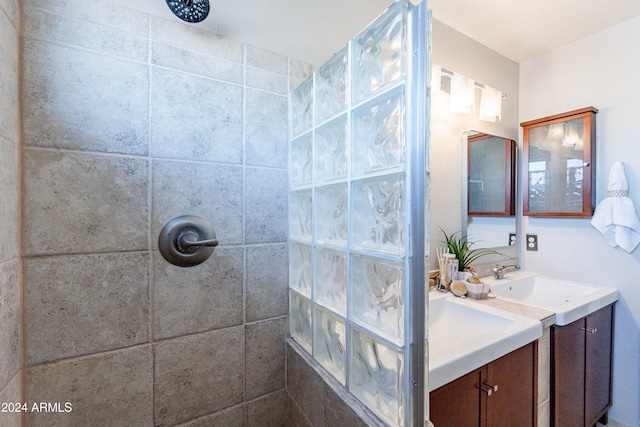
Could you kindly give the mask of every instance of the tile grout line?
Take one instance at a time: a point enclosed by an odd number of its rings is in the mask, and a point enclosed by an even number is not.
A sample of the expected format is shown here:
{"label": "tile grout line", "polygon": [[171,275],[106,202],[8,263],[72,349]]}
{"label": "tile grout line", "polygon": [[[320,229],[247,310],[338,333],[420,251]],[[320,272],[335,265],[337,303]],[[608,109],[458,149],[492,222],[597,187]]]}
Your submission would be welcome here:
{"label": "tile grout line", "polygon": [[243,291],[242,298],[243,352],[243,415],[245,425],[248,425],[247,392],[247,337],[246,333],[247,323],[247,287],[248,257],[246,243],[246,231],[247,187],[246,183],[247,179],[246,150],[246,127],[247,69],[247,46],[243,42],[242,47],[243,60],[242,67],[242,120],[241,135],[242,167],[243,171],[242,176],[242,232],[243,264],[242,287]]}
{"label": "tile grout line", "polygon": [[148,247],[147,251],[148,255],[148,287],[149,309],[148,331],[151,348],[151,417],[153,425],[157,425],[156,414],[156,359],[154,325],[155,321],[154,296],[155,291],[154,276],[153,243],[152,232],[153,228],[152,224],[153,218],[153,184],[152,125],[152,98],[153,94],[152,83],[152,55],[151,22],[150,15],[147,14],[147,67],[148,83],[147,104],[148,108],[147,115],[147,156],[148,172],[147,181],[148,185],[147,192],[147,204],[148,208],[147,217],[148,238],[147,243]]}

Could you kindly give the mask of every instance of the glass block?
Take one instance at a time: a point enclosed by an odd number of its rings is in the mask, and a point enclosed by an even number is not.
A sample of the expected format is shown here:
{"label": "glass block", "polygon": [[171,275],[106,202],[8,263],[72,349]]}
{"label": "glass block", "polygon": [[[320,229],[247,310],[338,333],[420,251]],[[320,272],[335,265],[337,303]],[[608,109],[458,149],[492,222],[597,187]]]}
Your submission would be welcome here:
{"label": "glass block", "polygon": [[351,326],[351,344],[350,355],[349,390],[382,418],[393,426],[399,426],[404,425],[404,408],[405,402],[403,394],[403,356],[401,352],[380,342],[357,328]]}
{"label": "glass block", "polygon": [[345,317],[346,317],[346,252],[316,247],[315,254],[315,260],[314,301]]}
{"label": "glass block", "polygon": [[312,239],[312,190],[305,190],[301,191],[291,192],[290,197],[290,235],[292,238],[309,241]]}
{"label": "glass block", "polygon": [[352,166],[355,173],[360,174],[390,168],[402,166],[405,161],[405,105],[403,88],[399,88],[360,107],[353,112]]}
{"label": "glass block", "polygon": [[291,94],[291,123],[293,136],[296,137],[311,128],[313,121],[313,74],[297,87]]}
{"label": "glass block", "polygon": [[327,119],[336,113],[346,108],[347,68],[348,59],[347,50],[347,46],[337,53],[316,72],[316,94],[315,98],[316,106],[316,123],[320,123]]}
{"label": "glass block", "polygon": [[315,135],[315,146],[316,150],[315,154],[314,165],[316,173],[316,180],[321,181],[343,178],[346,177],[347,167],[346,146],[347,124],[347,119],[346,115],[342,115],[317,129]]}
{"label": "glass block", "polygon": [[404,1],[396,1],[388,10],[356,37],[352,40],[352,98],[355,103],[367,97],[378,89],[403,78],[406,72],[406,43],[407,31],[406,24],[407,20],[408,2]]}
{"label": "glass block", "polygon": [[403,256],[405,248],[405,180],[403,174],[396,174],[365,180],[352,182],[350,228],[351,244],[355,247],[387,253],[392,255]]}
{"label": "glass block", "polygon": [[298,291],[309,298],[311,298],[311,287],[312,253],[311,246],[294,242],[290,242],[289,267],[289,287]]}
{"label": "glass block", "polygon": [[312,183],[312,167],[313,163],[312,158],[312,149],[313,137],[311,133],[308,133],[301,137],[292,141],[291,144],[291,167],[290,165],[291,182],[292,186],[297,186]]}
{"label": "glass block", "polygon": [[290,334],[295,340],[297,342],[310,353],[312,353],[311,305],[311,302],[291,291],[289,293],[289,324]]}
{"label": "glass block", "polygon": [[341,383],[345,386],[346,380],[346,329],[345,322],[319,307],[315,307],[314,334],[314,358]]}
{"label": "glass block", "polygon": [[403,262],[383,259],[364,255],[353,254],[351,258],[351,270],[350,277],[351,283],[349,299],[351,309],[350,313],[352,319],[377,334],[400,346],[404,344],[404,315],[403,292],[405,278]]}
{"label": "glass block", "polygon": [[345,246],[347,239],[347,202],[348,198],[347,183],[329,186],[316,188],[316,194],[315,201],[316,205],[315,230],[316,242]]}

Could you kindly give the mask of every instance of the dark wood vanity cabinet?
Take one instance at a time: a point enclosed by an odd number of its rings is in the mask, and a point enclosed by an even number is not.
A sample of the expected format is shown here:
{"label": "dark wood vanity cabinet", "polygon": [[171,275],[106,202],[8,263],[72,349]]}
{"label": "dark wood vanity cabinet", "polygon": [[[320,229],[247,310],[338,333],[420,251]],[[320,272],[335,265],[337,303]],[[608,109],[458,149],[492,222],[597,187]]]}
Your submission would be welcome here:
{"label": "dark wood vanity cabinet", "polygon": [[462,377],[431,392],[429,396],[430,419],[435,427],[495,427],[514,426],[523,427],[536,425],[537,415],[537,342],[533,342],[467,374]]}
{"label": "dark wood vanity cabinet", "polygon": [[557,427],[593,426],[600,420],[606,423],[606,414],[611,405],[611,385],[614,306],[610,305],[566,326],[553,326],[551,337],[551,360],[552,396],[551,414],[552,424]]}

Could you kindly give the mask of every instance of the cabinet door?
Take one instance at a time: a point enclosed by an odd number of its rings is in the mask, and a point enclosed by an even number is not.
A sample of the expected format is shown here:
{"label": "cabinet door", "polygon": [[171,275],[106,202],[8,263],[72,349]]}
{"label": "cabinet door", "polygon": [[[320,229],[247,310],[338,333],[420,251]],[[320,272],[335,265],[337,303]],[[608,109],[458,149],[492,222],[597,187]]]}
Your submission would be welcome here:
{"label": "cabinet door", "polygon": [[536,425],[537,415],[537,350],[536,343],[531,343],[490,363],[487,370],[487,382],[497,388],[487,400],[487,426],[514,426],[523,427]]}
{"label": "cabinet door", "polygon": [[523,188],[523,215],[530,216],[585,217],[591,217],[595,207],[595,192],[596,114],[598,110],[592,107],[588,107],[523,123],[523,164],[527,181]]}
{"label": "cabinet door", "polygon": [[586,374],[585,381],[585,426],[592,426],[607,411],[611,404],[611,363],[612,341],[613,311],[613,306],[608,306],[588,316],[586,320],[586,343],[585,370]]}
{"label": "cabinet door", "polygon": [[479,386],[483,375],[483,368],[481,368],[435,390],[429,394],[430,403],[429,404],[430,419],[435,427],[472,427],[481,425],[481,406],[484,399],[481,399]]}
{"label": "cabinet door", "polygon": [[560,427],[569,426],[584,426],[584,395],[585,365],[585,319],[583,318],[568,325],[552,327],[552,370],[553,386],[552,417],[553,425]]}

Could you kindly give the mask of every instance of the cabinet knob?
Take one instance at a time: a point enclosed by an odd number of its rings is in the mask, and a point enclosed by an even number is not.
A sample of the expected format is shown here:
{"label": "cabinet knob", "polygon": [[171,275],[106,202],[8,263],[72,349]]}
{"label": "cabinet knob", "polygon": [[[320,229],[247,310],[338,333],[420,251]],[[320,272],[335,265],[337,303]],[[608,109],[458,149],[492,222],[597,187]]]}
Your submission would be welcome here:
{"label": "cabinet knob", "polygon": [[494,385],[485,380],[484,379],[483,383],[485,386],[489,387],[494,391],[492,392],[497,392],[498,390],[498,385]]}
{"label": "cabinet knob", "polygon": [[487,394],[487,396],[491,396],[492,392],[493,394],[493,389],[491,388],[486,388],[482,386],[478,385],[474,386],[477,388],[478,388]]}
{"label": "cabinet knob", "polygon": [[585,327],[584,328],[580,328],[580,330],[582,330],[592,334],[595,334],[597,332],[597,328]]}

